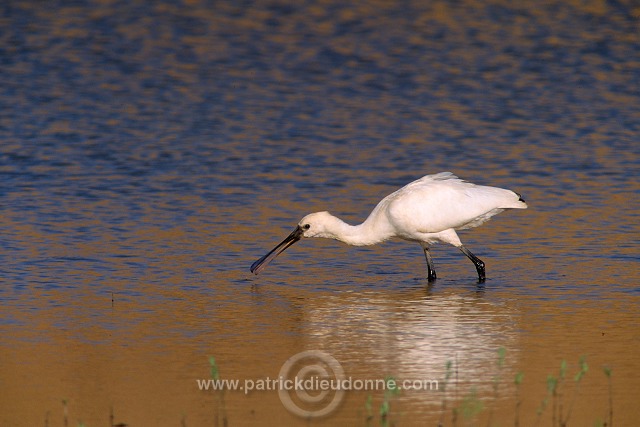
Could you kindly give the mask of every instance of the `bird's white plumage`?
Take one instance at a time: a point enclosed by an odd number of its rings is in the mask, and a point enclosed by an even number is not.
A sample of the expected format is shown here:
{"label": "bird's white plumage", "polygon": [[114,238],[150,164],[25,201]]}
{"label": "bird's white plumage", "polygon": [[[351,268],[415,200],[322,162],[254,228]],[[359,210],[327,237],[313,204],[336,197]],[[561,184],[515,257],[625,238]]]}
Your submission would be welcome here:
{"label": "bird's white plumage", "polygon": [[354,227],[345,227],[345,223],[326,212],[309,214],[300,221],[300,225],[310,224],[310,229],[304,233],[304,237],[318,237],[333,238],[352,245],[366,245],[375,244],[392,237],[415,241],[423,241],[427,235],[433,235],[434,241],[438,240],[436,234],[450,229],[457,230],[466,229],[478,226],[493,216],[508,208],[523,208],[527,207],[517,194],[509,190],[494,187],[480,186],[461,180],[449,171],[432,175],[428,175],[410,183],[382,199],[363,223]]}
{"label": "bird's white plumage", "polygon": [[493,216],[509,208],[526,208],[526,204],[520,200],[520,196],[509,190],[494,187],[480,186],[462,180],[448,171],[440,174],[426,176],[405,186],[381,201],[381,209],[385,212],[387,220],[392,223],[397,231],[401,233],[403,238],[420,240],[421,235],[427,233],[437,233],[449,229],[460,230],[478,226]]}
{"label": "bird's white plumage", "polygon": [[477,185],[460,179],[449,171],[425,176],[406,185],[382,199],[363,223],[359,225],[352,226],[327,212],[318,212],[307,215],[300,221],[296,230],[288,239],[252,266],[252,271],[258,273],[261,269],[294,241],[302,237],[319,237],[336,239],[351,245],[372,245],[394,237],[419,242],[425,251],[429,268],[429,278],[435,278],[435,273],[428,250],[431,244],[437,242],[446,242],[460,248],[475,264],[481,280],[484,280],[484,263],[464,248],[455,231],[476,227],[506,209],[524,209],[528,207],[517,193],[506,189]]}

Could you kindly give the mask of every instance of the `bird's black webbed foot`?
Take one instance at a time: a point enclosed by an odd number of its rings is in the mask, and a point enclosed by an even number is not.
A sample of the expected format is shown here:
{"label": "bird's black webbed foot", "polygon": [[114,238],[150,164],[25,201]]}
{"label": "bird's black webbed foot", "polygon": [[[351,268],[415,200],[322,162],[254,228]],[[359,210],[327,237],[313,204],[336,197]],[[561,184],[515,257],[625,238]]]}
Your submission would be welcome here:
{"label": "bird's black webbed foot", "polygon": [[434,282],[437,278],[435,270],[429,269],[428,270],[428,276],[427,278],[428,282]]}
{"label": "bird's black webbed foot", "polygon": [[476,262],[474,259],[474,264],[476,267],[478,275],[478,279],[479,283],[484,283],[486,279],[485,272],[485,266],[484,262],[479,259],[475,258],[478,260]]}
{"label": "bird's black webbed foot", "polygon": [[478,274],[478,279],[479,283],[484,283],[486,279],[485,270],[485,263],[463,246],[460,246],[460,250],[473,262]]}
{"label": "bird's black webbed foot", "polygon": [[423,248],[427,264],[427,271],[428,275],[427,279],[430,283],[431,282],[435,281],[437,277],[436,274],[432,258],[428,248],[426,245]]}

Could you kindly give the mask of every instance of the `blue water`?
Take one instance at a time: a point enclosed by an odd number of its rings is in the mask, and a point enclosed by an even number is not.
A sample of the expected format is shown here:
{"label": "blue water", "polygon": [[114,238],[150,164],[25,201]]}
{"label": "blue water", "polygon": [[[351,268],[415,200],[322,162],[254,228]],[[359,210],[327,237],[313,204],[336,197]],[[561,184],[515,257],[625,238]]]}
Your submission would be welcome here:
{"label": "blue water", "polygon": [[[241,354],[262,349],[261,334],[295,354],[288,337],[314,339],[289,316],[290,292],[327,298],[326,293],[389,292],[405,302],[396,309],[423,312],[414,291],[426,287],[424,261],[418,246],[396,241],[374,248],[348,248],[332,242],[302,242],[283,255],[257,278],[247,272],[250,265],[289,233],[304,214],[326,209],[352,223],[362,221],[380,198],[421,175],[449,170],[470,181],[509,188],[521,193],[531,207],[527,211],[506,212],[476,231],[460,234],[466,245],[487,263],[487,284],[477,290],[474,267],[455,249],[439,247],[434,252],[439,280],[429,292],[436,298],[466,301],[476,291],[497,308],[524,298],[533,308],[560,301],[596,310],[615,306],[627,328],[638,320],[639,282],[640,59],[637,6],[624,0],[604,3],[370,2],[354,5],[337,2],[160,2],[90,1],[42,3],[28,0],[0,5],[0,262],[2,302],[0,352],[34,343],[53,355],[65,354],[45,347],[60,328],[78,345],[105,341],[84,330],[119,331],[136,341],[126,322],[159,325],[144,332],[154,338],[166,327],[181,343],[215,330],[219,337],[252,342]],[[183,323],[172,325],[170,307],[204,300],[218,305],[219,311],[196,311]],[[346,325],[322,314],[310,324],[347,331],[364,321],[359,316],[342,318]],[[256,325],[228,323],[236,312],[249,313],[262,305],[265,311]],[[131,304],[131,318],[122,324],[108,315],[110,302]],[[345,339],[378,349],[377,335],[366,329]],[[386,305],[392,319],[371,319],[378,326],[388,321],[396,332],[403,330],[403,318]],[[523,329],[509,330],[507,347],[517,352]],[[459,337],[442,345],[443,354],[466,350]],[[37,401],[34,410],[42,415],[52,409]],[[233,359],[237,351],[224,345],[220,352]],[[285,315],[285,321],[268,317],[269,310]],[[25,416],[16,409],[8,422]],[[341,354],[345,361],[362,350]],[[631,353],[618,355],[627,364]],[[406,412],[421,414],[419,405]]]}

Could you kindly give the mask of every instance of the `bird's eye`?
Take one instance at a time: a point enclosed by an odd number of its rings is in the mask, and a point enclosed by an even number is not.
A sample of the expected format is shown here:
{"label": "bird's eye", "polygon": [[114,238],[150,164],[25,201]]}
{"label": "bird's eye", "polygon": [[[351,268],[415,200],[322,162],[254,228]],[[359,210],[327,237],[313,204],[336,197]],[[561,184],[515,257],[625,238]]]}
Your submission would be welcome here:
{"label": "bird's eye", "polygon": [[303,230],[307,230],[310,229],[310,224],[304,224],[302,227]]}

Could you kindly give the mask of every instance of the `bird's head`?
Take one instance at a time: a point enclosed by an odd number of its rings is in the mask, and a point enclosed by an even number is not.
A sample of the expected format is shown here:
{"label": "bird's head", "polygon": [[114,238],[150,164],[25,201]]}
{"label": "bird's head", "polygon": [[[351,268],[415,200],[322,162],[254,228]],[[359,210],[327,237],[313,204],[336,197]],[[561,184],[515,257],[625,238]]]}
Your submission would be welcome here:
{"label": "bird's head", "polygon": [[298,224],[298,226],[301,230],[301,236],[306,238],[311,237],[315,237],[334,238],[333,234],[329,231],[333,229],[333,225],[336,221],[338,219],[329,213],[329,212],[323,211],[309,214],[302,218]]}
{"label": "bird's head", "polygon": [[250,271],[257,275],[274,259],[281,253],[296,242],[303,238],[316,237],[335,238],[335,235],[330,231],[335,224],[339,220],[328,212],[324,211],[314,213],[307,215],[299,222],[297,226],[290,235],[268,253],[251,265]]}

